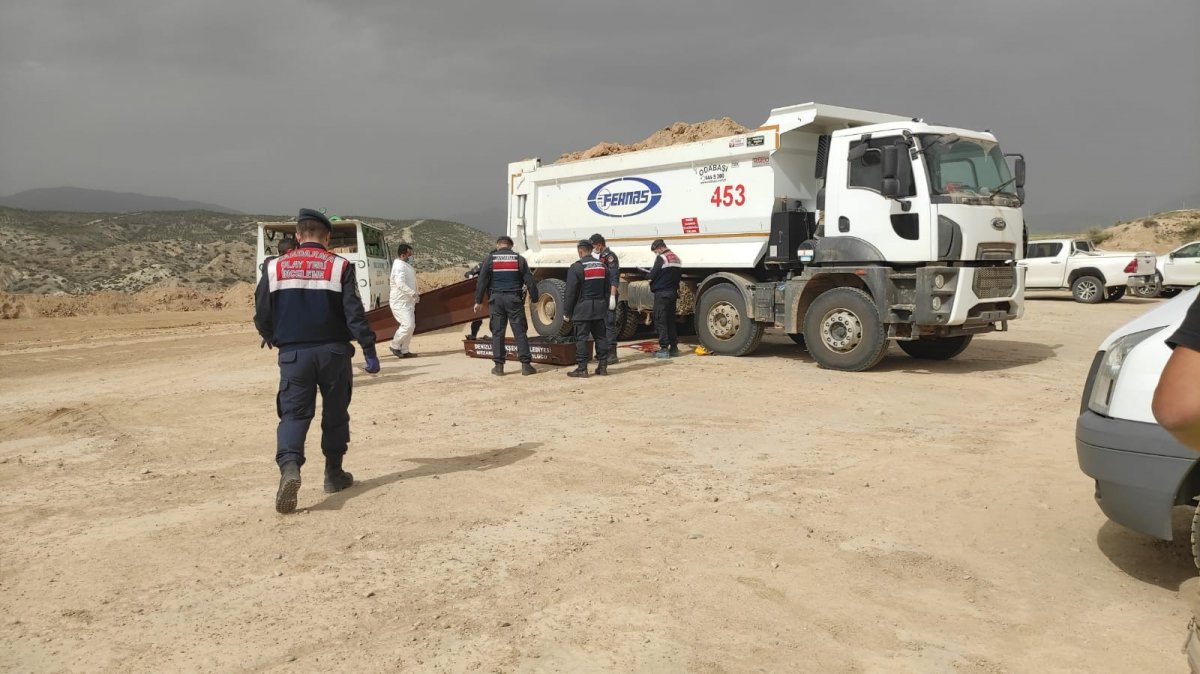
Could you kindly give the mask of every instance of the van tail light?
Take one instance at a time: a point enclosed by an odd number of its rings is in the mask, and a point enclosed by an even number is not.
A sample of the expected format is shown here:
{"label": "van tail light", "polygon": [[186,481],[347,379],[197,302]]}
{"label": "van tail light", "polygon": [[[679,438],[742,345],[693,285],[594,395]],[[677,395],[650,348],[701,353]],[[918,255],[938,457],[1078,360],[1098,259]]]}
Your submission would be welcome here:
{"label": "van tail light", "polygon": [[1129,274],[1136,273],[1138,266],[1138,262],[1136,258],[1131,260],[1128,265],[1124,269],[1124,273]]}

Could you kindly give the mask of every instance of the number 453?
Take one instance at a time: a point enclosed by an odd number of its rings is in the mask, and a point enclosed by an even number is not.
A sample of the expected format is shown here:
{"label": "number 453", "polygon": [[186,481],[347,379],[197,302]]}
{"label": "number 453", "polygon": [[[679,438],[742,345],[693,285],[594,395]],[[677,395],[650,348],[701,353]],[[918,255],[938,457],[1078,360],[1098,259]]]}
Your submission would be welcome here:
{"label": "number 453", "polygon": [[739,184],[737,185],[725,185],[716,187],[709,202],[719,207],[724,206],[742,206],[745,202],[745,189],[744,185]]}

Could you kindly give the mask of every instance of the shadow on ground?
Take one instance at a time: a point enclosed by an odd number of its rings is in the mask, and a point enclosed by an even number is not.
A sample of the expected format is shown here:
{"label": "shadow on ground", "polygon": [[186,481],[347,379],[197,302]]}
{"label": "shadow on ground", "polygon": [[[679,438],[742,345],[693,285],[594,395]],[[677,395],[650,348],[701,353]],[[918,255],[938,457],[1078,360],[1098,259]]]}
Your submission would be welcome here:
{"label": "shadow on ground", "polygon": [[1136,580],[1172,591],[1178,591],[1183,582],[1197,575],[1197,569],[1192,559],[1190,540],[1192,508],[1179,507],[1173,511],[1173,541],[1163,541],[1125,528],[1107,519],[1099,530],[1097,536],[1097,547],[1115,566]]}
{"label": "shadow on ground", "polygon": [[[972,341],[965,351],[954,359],[943,361],[913,359],[893,344],[889,349],[888,354],[880,364],[870,371],[874,372],[887,372],[900,371],[921,374],[954,373],[973,373],[1006,370],[1036,364],[1053,358],[1062,345],[1020,341],[981,336]],[[811,355],[803,348],[789,342],[764,342],[753,357],[783,357],[816,365]]]}
{"label": "shadow on ground", "polygon": [[358,481],[350,488],[329,496],[325,500],[308,509],[312,511],[339,510],[349,500],[373,490],[404,480],[442,475],[469,470],[480,471],[491,470],[504,467],[532,456],[535,449],[543,444],[539,442],[527,442],[507,448],[460,456],[427,458],[410,458],[403,461],[419,464],[416,468],[397,472],[366,480]]}

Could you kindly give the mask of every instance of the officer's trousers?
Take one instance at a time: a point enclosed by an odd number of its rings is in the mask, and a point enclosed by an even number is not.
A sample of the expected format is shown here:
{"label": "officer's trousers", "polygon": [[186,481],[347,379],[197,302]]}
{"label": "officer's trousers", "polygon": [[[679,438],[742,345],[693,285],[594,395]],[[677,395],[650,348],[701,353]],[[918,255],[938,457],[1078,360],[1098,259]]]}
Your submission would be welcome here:
{"label": "officer's trousers", "polygon": [[[616,350],[618,339],[620,326],[618,326],[616,321],[617,311],[608,311],[606,305],[604,321],[606,342],[609,346],[607,357],[616,357]],[[605,303],[608,301],[606,296]]]}
{"label": "officer's trousers", "polygon": [[306,435],[315,414],[316,395],[319,389],[322,399],[322,453],[327,457],[338,457],[346,453],[350,437],[348,408],[351,401],[353,377],[351,363],[354,350],[349,343],[333,343],[279,353],[278,359],[280,370],[280,383],[277,398],[277,410],[280,420],[277,432],[277,462],[280,466],[292,460],[303,466],[305,461],[304,448]]}
{"label": "officer's trousers", "polygon": [[506,359],[505,339],[507,326],[511,326],[518,353],[518,360],[523,363],[531,363],[531,354],[527,337],[527,326],[524,307],[524,294],[520,292],[496,292],[490,296],[490,329],[492,333],[493,349],[493,361],[498,364],[503,364]]}
{"label": "officer's trousers", "polygon": [[676,293],[662,292],[656,292],[654,295],[653,318],[658,338],[660,348],[664,350],[677,347],[678,343],[677,326],[677,303],[678,297]]}
{"label": "officer's trousers", "polygon": [[593,339],[597,363],[606,363],[608,356],[608,346],[606,334],[605,319],[593,319],[591,320],[581,320],[573,321],[573,328],[576,341],[576,360],[578,368],[585,369],[589,360],[587,344],[589,336]]}

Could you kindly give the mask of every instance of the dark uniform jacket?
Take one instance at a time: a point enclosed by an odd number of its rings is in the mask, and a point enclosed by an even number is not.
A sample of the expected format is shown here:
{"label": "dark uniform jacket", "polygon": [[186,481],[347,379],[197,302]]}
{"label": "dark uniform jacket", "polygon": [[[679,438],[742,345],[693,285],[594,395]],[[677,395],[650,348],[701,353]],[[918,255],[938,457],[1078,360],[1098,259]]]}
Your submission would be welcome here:
{"label": "dark uniform jacket", "polygon": [[1174,334],[1166,342],[1173,348],[1180,346],[1200,351],[1200,296],[1192,304],[1187,313],[1183,322]]}
{"label": "dark uniform jacket", "polygon": [[652,292],[677,294],[681,276],[682,266],[680,259],[669,249],[657,256],[650,273],[650,288]]}
{"label": "dark uniform jacket", "polygon": [[607,272],[607,282],[609,286],[619,286],[620,278],[620,265],[618,256],[607,246],[597,257],[604,265]]}
{"label": "dark uniform jacket", "polygon": [[282,351],[289,351],[329,343],[348,343],[355,339],[369,354],[377,340],[366,319],[363,304],[356,293],[357,281],[353,264],[346,259],[329,252],[318,243],[303,243],[299,248],[267,262],[255,293],[255,325],[262,338]]}
{"label": "dark uniform jacket", "polygon": [[485,293],[504,292],[519,292],[523,286],[527,288],[531,299],[536,301],[539,297],[535,281],[524,258],[510,249],[499,249],[491,252],[480,265],[475,296],[475,304],[482,303]]}
{"label": "dark uniform jacket", "polygon": [[600,320],[604,319],[610,293],[608,275],[605,263],[593,256],[587,256],[575,262],[568,270],[565,297],[564,315],[570,315],[573,321]]}

